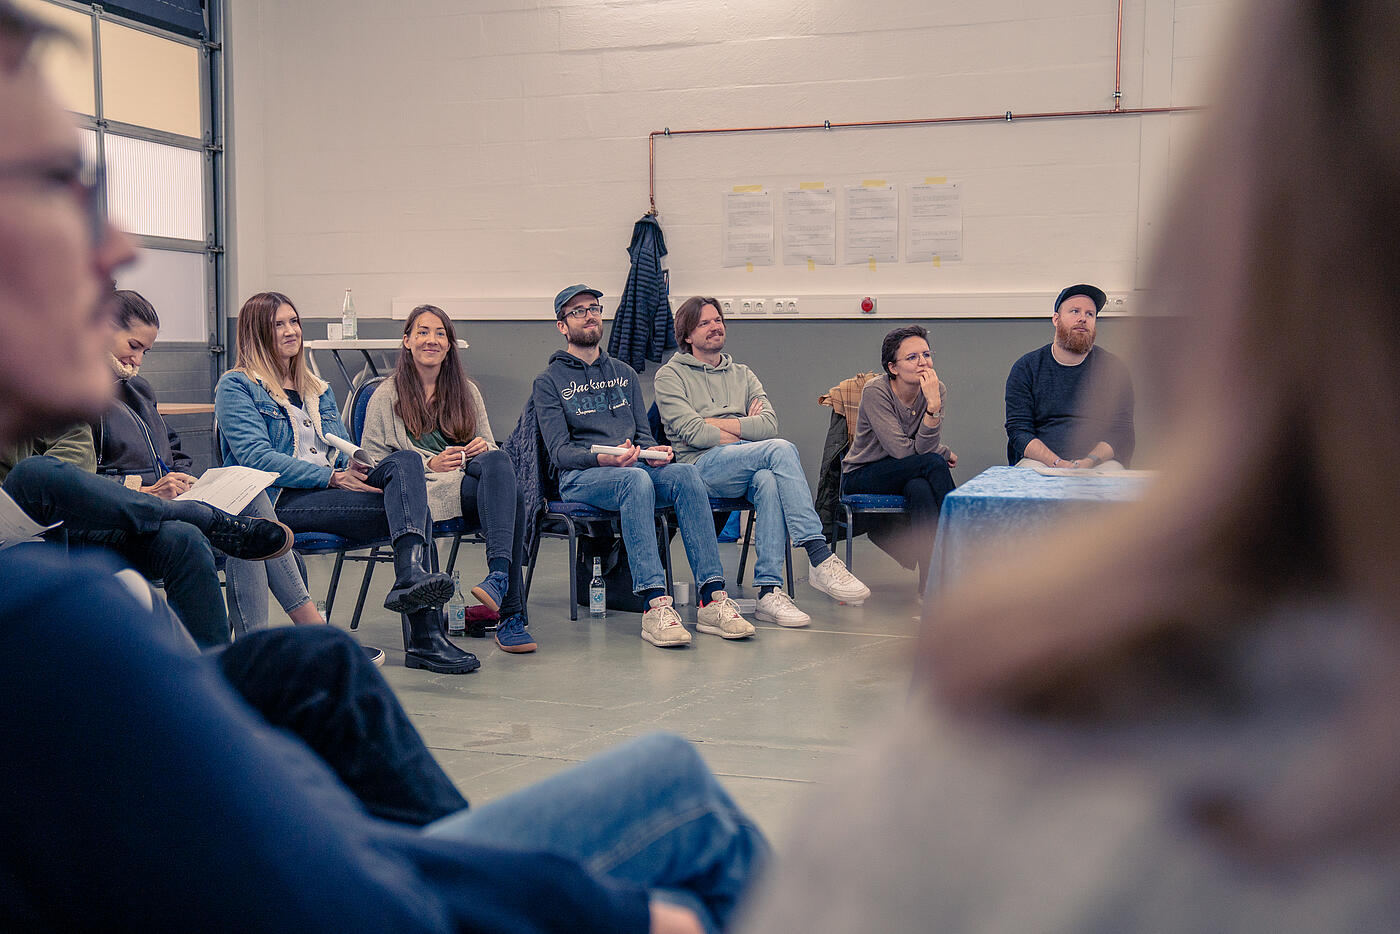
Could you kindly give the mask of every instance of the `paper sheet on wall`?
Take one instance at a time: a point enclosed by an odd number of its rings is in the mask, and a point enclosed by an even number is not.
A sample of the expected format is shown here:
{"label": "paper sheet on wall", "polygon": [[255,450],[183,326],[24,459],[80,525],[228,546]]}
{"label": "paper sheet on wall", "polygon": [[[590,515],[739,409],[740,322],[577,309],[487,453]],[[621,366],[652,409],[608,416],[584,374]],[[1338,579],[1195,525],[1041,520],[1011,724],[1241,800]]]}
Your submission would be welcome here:
{"label": "paper sheet on wall", "polygon": [[729,267],[751,265],[774,265],[774,220],[773,199],[770,192],[760,191],[729,191],[723,194],[724,220],[722,250],[722,266]]}
{"label": "paper sheet on wall", "polygon": [[57,523],[45,527],[31,520],[5,492],[0,489],[0,550],[26,542],[35,541],[40,534],[61,524]]}
{"label": "paper sheet on wall", "polygon": [[243,466],[229,466],[206,470],[192,487],[174,499],[183,501],[190,500],[202,502],[236,516],[260,492],[276,480],[279,474]]}
{"label": "paper sheet on wall", "polygon": [[936,256],[940,262],[961,260],[963,247],[962,220],[962,194],[960,181],[938,184],[908,184],[907,237],[905,255],[905,263],[919,263],[932,261]]}
{"label": "paper sheet on wall", "polygon": [[835,265],[836,227],[835,194],[830,188],[784,190],[783,261],[785,265],[806,265],[810,262],[819,265]]}
{"label": "paper sheet on wall", "polygon": [[845,239],[843,258],[844,264],[863,264],[873,259],[879,262],[896,262],[898,258],[898,192],[894,186],[848,186],[845,191],[845,218],[844,223]]}

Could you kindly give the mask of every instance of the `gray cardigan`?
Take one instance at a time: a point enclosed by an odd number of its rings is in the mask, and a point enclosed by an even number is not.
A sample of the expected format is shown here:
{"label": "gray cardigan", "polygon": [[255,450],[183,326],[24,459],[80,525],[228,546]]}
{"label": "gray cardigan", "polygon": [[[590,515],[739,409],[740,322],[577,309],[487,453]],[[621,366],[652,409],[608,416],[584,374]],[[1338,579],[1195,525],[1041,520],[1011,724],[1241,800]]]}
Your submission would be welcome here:
{"label": "gray cardigan", "polygon": [[[435,521],[444,521],[462,516],[460,494],[461,471],[429,472],[426,464],[432,454],[415,446],[409,436],[404,421],[393,411],[398,399],[393,377],[389,377],[377,389],[369,401],[361,445],[376,462],[396,451],[413,450],[423,457],[431,518]],[[468,381],[469,399],[474,411],[477,436],[485,439],[491,449],[497,448],[483,399],[475,384]]]}
{"label": "gray cardigan", "polygon": [[[931,427],[924,422],[925,403],[922,396],[917,397],[918,407],[913,409],[903,404],[893,393],[889,378],[885,376],[869,380],[863,387],[854,435],[849,451],[842,460],[842,473],[848,473],[858,467],[887,458],[903,458],[915,454],[936,453],[945,457],[951,450],[941,442],[942,419]],[[941,379],[939,383],[942,403],[946,410],[948,389]]]}

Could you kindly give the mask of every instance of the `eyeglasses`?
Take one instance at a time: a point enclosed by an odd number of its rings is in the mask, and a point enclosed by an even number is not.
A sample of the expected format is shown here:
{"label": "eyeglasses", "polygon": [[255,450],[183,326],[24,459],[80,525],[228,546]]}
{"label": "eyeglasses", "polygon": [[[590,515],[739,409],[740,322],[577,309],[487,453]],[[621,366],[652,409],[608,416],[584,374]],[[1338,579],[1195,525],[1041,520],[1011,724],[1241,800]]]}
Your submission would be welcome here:
{"label": "eyeglasses", "polygon": [[105,168],[101,163],[79,162],[75,161],[69,164],[17,163],[0,167],[0,179],[5,178],[29,179],[42,185],[69,188],[77,197],[87,219],[92,244],[100,243],[105,233],[105,220],[102,209],[103,193],[105,189]]}
{"label": "eyeglasses", "polygon": [[596,316],[601,317],[603,310],[603,306],[596,304],[578,307],[563,312],[563,316],[579,320],[592,316]]}
{"label": "eyeglasses", "polygon": [[926,351],[921,353],[915,353],[909,354],[899,359],[904,363],[913,365],[922,360],[925,360],[931,363],[934,359],[934,352],[930,351]]}

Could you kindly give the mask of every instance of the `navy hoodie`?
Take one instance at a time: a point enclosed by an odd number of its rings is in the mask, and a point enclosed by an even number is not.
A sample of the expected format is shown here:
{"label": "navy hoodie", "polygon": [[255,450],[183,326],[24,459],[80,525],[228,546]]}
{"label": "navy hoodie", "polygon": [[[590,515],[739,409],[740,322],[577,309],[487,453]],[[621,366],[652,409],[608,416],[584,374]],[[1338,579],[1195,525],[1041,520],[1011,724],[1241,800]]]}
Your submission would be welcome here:
{"label": "navy hoodie", "polygon": [[595,363],[587,364],[564,349],[551,355],[546,370],[535,379],[532,394],[541,435],[552,463],[558,471],[598,467],[598,456],[588,450],[592,444],[621,445],[626,439],[643,448],[657,444],[649,431],[637,374],[629,365],[601,351]]}

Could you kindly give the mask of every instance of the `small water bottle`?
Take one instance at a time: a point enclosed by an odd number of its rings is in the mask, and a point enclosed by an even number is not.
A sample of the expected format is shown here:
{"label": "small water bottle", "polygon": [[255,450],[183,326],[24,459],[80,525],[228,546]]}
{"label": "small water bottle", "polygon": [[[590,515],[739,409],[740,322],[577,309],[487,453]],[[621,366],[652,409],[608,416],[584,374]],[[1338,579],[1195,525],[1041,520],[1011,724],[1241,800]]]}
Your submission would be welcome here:
{"label": "small water bottle", "polygon": [[346,289],[342,309],[342,338],[346,340],[357,340],[357,318],[353,300],[350,289]]}
{"label": "small water bottle", "polygon": [[447,618],[447,634],[451,636],[460,636],[465,635],[466,627],[466,602],[460,585],[460,573],[454,569],[452,573],[454,591],[446,606]]}
{"label": "small water bottle", "polygon": [[606,616],[606,592],[605,583],[602,576],[601,557],[594,557],[592,577],[589,584],[589,612],[591,618],[602,618]]}

